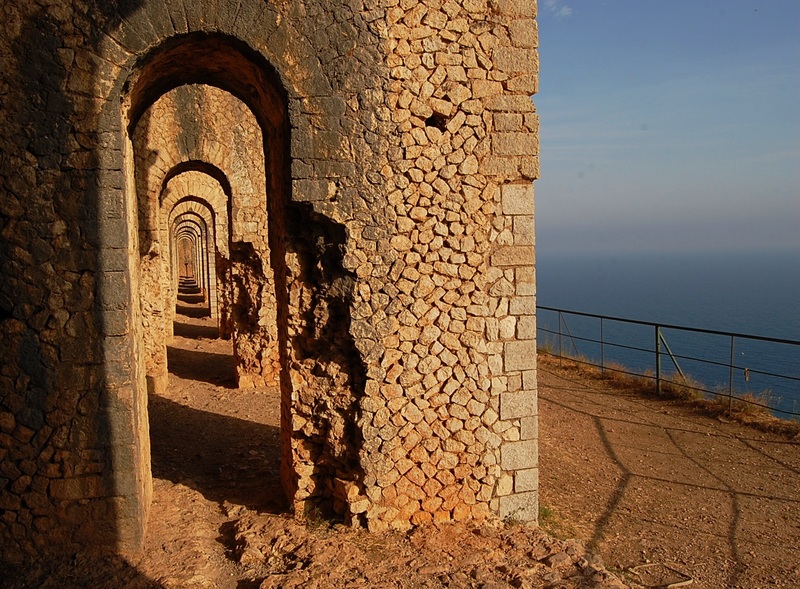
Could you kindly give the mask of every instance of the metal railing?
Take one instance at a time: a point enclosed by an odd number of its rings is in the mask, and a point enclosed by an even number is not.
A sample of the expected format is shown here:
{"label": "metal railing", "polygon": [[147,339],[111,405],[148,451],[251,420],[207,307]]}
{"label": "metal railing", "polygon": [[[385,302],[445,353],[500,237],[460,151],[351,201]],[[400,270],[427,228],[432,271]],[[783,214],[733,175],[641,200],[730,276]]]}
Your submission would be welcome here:
{"label": "metal railing", "polygon": [[[735,401],[762,407],[782,416],[800,419],[800,341],[642,321],[542,306],[537,306],[537,337],[542,347],[550,347],[553,355],[598,367],[603,371],[610,370],[638,377],[652,378],[659,394],[666,383],[690,387],[706,396],[726,396],[731,410]],[[548,320],[547,313],[555,314],[557,326]],[[665,336],[669,333],[673,345],[671,349]],[[682,370],[681,365],[691,365],[693,370]],[[752,389],[751,382],[758,382],[758,389]],[[567,321],[568,316],[574,325],[572,329]],[[617,356],[612,365],[609,356]]]}

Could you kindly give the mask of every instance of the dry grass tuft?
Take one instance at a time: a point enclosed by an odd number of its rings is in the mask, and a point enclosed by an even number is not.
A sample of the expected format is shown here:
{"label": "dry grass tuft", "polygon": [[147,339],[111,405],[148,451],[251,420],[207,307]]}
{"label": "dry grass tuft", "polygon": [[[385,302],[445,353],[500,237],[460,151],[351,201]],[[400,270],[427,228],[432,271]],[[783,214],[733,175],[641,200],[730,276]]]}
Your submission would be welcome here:
{"label": "dry grass tuft", "polygon": [[[709,399],[701,384],[691,378],[678,375],[670,375],[669,380],[662,378],[660,397],[670,399],[685,404],[706,415],[718,418],[726,418],[755,428],[765,432],[778,434],[791,439],[800,439],[800,422],[775,417],[768,408],[763,407],[768,401],[771,395],[770,390],[757,395],[751,393],[735,396],[731,401],[724,392]],[[568,372],[576,373],[604,381],[614,388],[646,396],[657,395],[655,377],[652,371],[647,371],[643,374],[632,374],[629,369],[619,364],[609,363],[602,369],[583,357],[575,358],[565,358],[539,350],[542,359]]]}

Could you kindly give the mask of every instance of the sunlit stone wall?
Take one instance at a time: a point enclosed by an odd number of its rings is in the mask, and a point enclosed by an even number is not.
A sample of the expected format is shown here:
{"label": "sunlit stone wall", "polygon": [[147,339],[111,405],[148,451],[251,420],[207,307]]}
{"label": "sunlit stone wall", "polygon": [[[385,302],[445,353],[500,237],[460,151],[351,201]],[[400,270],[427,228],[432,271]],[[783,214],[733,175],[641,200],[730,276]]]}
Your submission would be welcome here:
{"label": "sunlit stone wall", "polygon": [[[532,181],[538,174],[538,121],[532,100],[538,72],[535,2],[519,0],[345,0],[296,2],[133,0],[122,5],[97,0],[9,1],[2,3],[0,99],[0,223],[0,491],[2,560],[18,561],[40,552],[72,550],[92,545],[124,550],[140,547],[151,501],[147,393],[164,385],[174,285],[164,233],[165,203],[185,172],[204,174],[220,202],[230,203],[227,251],[215,231],[223,286],[219,294],[234,340],[253,344],[238,351],[244,384],[281,386],[284,488],[299,517],[309,505],[374,530],[489,517],[536,519],[538,486],[533,201]],[[234,291],[236,265],[258,327],[237,340]]]}

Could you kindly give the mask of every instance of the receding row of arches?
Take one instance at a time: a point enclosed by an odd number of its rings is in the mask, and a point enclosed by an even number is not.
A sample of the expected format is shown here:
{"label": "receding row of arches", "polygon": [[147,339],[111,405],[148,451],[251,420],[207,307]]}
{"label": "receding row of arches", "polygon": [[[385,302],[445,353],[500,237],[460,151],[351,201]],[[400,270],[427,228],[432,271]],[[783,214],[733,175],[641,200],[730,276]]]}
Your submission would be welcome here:
{"label": "receding row of arches", "polygon": [[197,290],[190,293],[217,322],[220,335],[233,340],[238,384],[245,387],[277,384],[278,363],[274,273],[271,264],[268,201],[276,197],[267,192],[263,132],[252,112],[243,102],[225,90],[205,84],[184,84],[161,95],[142,115],[141,121],[131,130],[139,215],[139,233],[143,290],[144,349],[147,357],[149,390],[154,393],[164,390],[167,369],[164,345],[170,341],[179,287]]}
{"label": "receding row of arches", "polygon": [[[345,232],[339,224],[290,199],[288,100],[279,76],[267,61],[235,39],[219,35],[191,34],[169,41],[149,55],[127,83],[123,97],[123,119],[127,128],[125,167],[129,186],[129,210],[136,210],[135,257],[132,262],[139,288],[134,301],[140,350],[140,369],[145,373],[148,395],[164,390],[168,382],[168,349],[179,295],[192,294],[216,320],[220,336],[231,338],[239,387],[280,385],[281,478],[287,497],[296,504],[310,498],[334,505],[332,480],[339,478],[361,485],[358,438],[348,435],[366,376],[347,332],[350,320],[345,299],[353,280],[342,266]],[[141,467],[149,466],[147,431],[139,426],[138,439]],[[147,512],[149,471],[140,471],[142,508]],[[316,384],[305,392],[304,409],[298,409],[294,390],[309,380]],[[313,389],[342,400],[333,408],[313,398]],[[325,436],[320,438],[310,424],[295,432],[299,411],[302,424],[320,423]],[[135,405],[146,415],[146,397],[141,389]]]}

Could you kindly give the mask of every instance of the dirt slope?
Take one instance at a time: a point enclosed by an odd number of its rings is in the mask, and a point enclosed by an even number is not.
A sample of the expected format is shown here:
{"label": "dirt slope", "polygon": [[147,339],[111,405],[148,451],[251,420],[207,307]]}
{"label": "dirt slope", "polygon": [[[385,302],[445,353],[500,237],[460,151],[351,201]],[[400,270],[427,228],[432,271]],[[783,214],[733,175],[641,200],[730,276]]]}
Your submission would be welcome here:
{"label": "dirt slope", "polygon": [[669,563],[694,578],[693,586],[710,588],[731,587],[800,587],[800,444],[783,437],[762,433],[749,427],[700,415],[680,403],[642,397],[540,354],[539,378],[541,499],[545,515],[544,527],[582,540],[603,555],[607,565],[620,570],[646,563]]}

